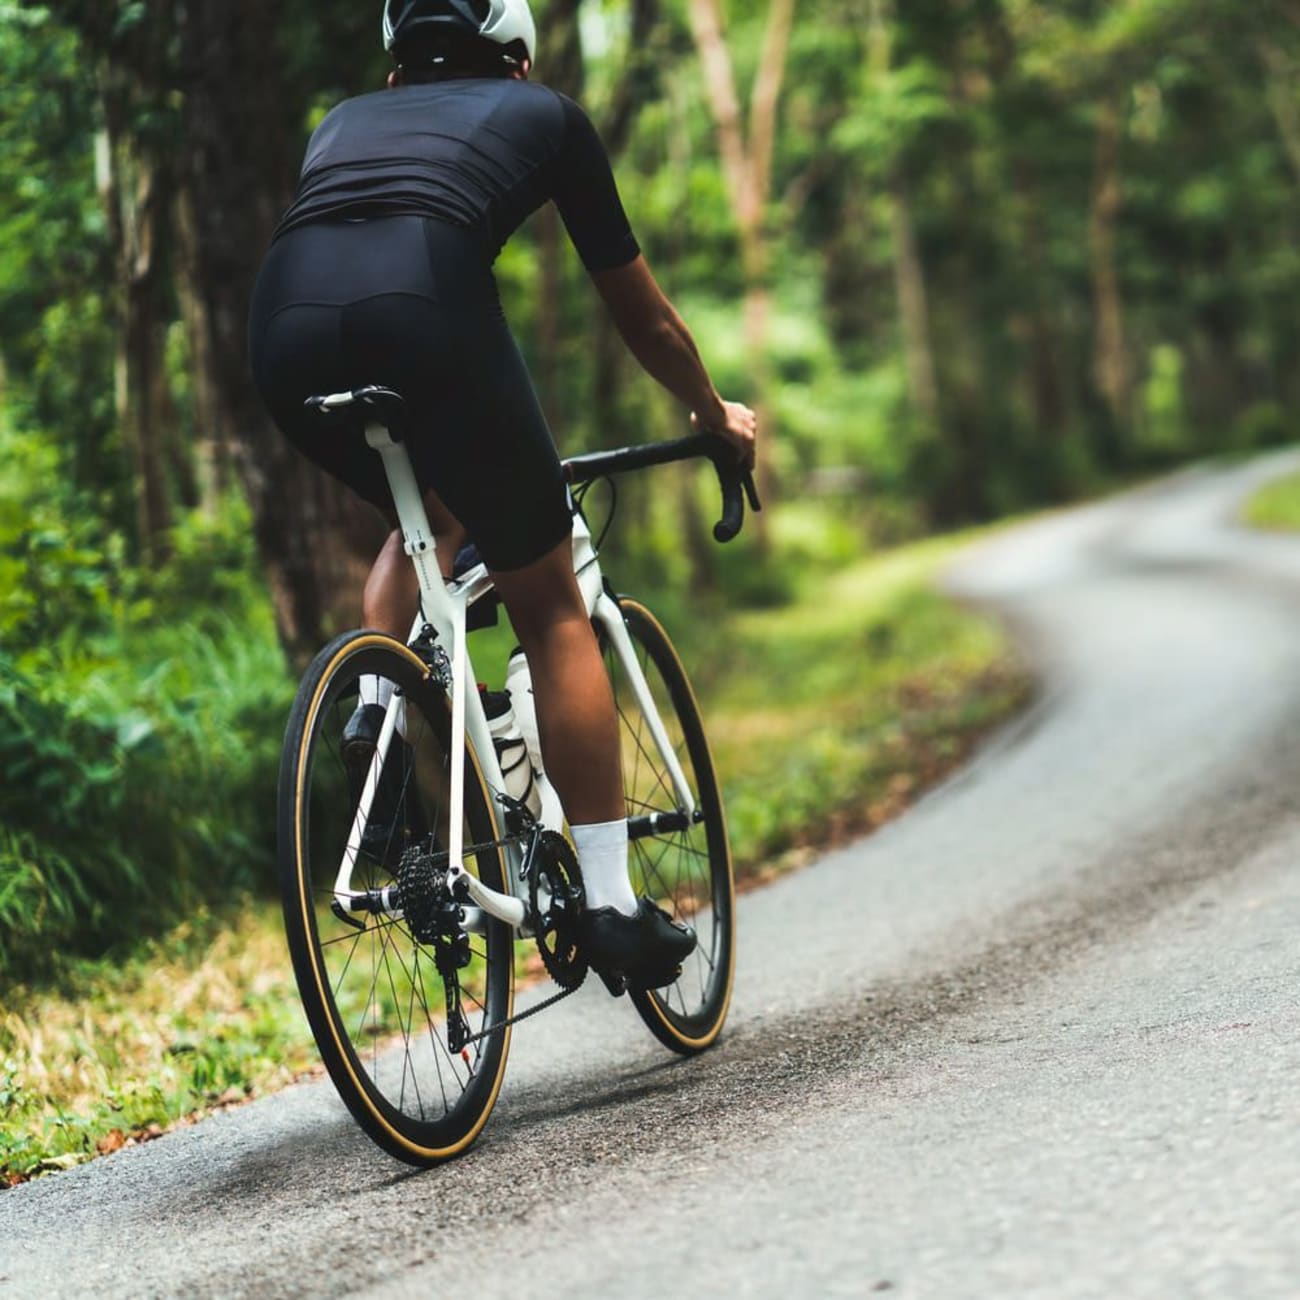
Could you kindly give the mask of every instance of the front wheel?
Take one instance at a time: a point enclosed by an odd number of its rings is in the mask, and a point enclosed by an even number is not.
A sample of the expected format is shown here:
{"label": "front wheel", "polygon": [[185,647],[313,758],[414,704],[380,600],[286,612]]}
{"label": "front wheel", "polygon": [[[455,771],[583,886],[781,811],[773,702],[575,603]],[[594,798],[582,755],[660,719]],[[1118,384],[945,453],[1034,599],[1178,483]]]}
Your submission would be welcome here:
{"label": "front wheel", "polygon": [[697,702],[681,663],[664,628],[643,604],[624,597],[619,602],[633,649],[697,807],[697,820],[684,829],[648,834],[653,814],[676,815],[679,804],[668,767],[652,736],[626,670],[607,638],[603,638],[605,657],[620,722],[622,767],[629,824],[634,831],[630,860],[633,890],[652,899],[673,917],[694,927],[699,941],[675,983],[663,989],[632,993],[632,1000],[651,1031],[669,1048],[687,1055],[704,1050],[716,1040],[728,1011],[734,976],[734,883],[722,801]]}
{"label": "front wheel", "polygon": [[[279,782],[278,857],[286,933],[301,998],[326,1067],[343,1101],[366,1132],[390,1154],[415,1165],[431,1165],[465,1151],[482,1129],[500,1088],[509,1042],[508,1027],[480,1036],[510,1016],[513,986],[513,936],[503,923],[485,917],[478,933],[434,936],[402,891],[418,901],[446,864],[450,819],[450,706],[424,664],[408,647],[376,632],[346,633],[319,654],[304,677],[287,728]],[[466,752],[463,818],[465,867],[493,889],[502,890],[502,861],[488,795],[471,750]],[[399,701],[398,723],[385,762],[373,774],[376,709],[381,717]],[[338,903],[341,887],[378,902],[372,911],[351,911]],[[368,779],[376,781],[368,821],[359,827],[360,791]]]}

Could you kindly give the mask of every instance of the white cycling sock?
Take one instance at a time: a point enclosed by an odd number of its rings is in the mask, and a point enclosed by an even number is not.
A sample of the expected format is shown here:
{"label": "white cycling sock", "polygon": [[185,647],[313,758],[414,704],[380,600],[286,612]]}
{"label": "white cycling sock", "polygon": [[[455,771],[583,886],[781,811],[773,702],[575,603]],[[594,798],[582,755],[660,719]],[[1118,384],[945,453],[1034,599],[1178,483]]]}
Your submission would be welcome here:
{"label": "white cycling sock", "polygon": [[593,908],[612,907],[626,916],[635,915],[639,905],[631,886],[628,871],[628,840],[626,819],[570,827],[578,858],[586,895],[587,906]]}
{"label": "white cycling sock", "polygon": [[[358,686],[361,705],[376,704],[387,707],[394,694],[395,685],[390,679],[374,674],[363,674],[359,679]],[[405,696],[400,696],[397,703],[395,724],[398,733],[404,740],[406,737],[406,721]]]}

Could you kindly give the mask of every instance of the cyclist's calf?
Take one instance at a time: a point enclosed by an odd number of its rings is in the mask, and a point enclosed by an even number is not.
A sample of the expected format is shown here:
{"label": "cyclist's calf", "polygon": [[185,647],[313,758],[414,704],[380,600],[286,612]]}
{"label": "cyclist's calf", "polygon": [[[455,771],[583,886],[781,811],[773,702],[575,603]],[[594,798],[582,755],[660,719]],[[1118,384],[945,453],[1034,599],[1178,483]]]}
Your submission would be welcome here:
{"label": "cyclist's calf", "polygon": [[602,657],[575,574],[571,541],[567,538],[547,555],[523,569],[494,573],[493,578],[529,662],[545,768],[572,825],[613,821],[625,816],[616,711]]}

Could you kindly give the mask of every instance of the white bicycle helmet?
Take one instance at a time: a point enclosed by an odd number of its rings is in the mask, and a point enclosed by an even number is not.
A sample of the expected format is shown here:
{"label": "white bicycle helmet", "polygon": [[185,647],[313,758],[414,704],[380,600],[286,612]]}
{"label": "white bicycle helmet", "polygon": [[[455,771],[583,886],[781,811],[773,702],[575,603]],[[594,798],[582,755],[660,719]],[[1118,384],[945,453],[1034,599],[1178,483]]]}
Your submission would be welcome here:
{"label": "white bicycle helmet", "polygon": [[527,0],[385,0],[383,19],[384,49],[391,53],[399,43],[418,33],[427,34],[436,28],[458,28],[505,47],[518,43],[527,59],[534,61],[536,42],[535,23]]}

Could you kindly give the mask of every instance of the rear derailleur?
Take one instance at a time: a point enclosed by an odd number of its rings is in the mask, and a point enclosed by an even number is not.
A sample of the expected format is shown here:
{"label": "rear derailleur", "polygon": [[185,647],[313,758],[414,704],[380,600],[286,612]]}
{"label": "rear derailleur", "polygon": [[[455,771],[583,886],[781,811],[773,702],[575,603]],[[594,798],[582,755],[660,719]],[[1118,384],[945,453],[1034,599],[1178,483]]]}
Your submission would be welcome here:
{"label": "rear derailleur", "polygon": [[472,960],[470,938],[462,923],[462,906],[453,896],[447,881],[447,871],[417,844],[404,853],[398,867],[398,902],[412,936],[418,943],[432,947],[436,968],[444,986],[448,1046],[452,1052],[461,1052],[470,1040],[470,1029],[463,1010],[459,974]]}

